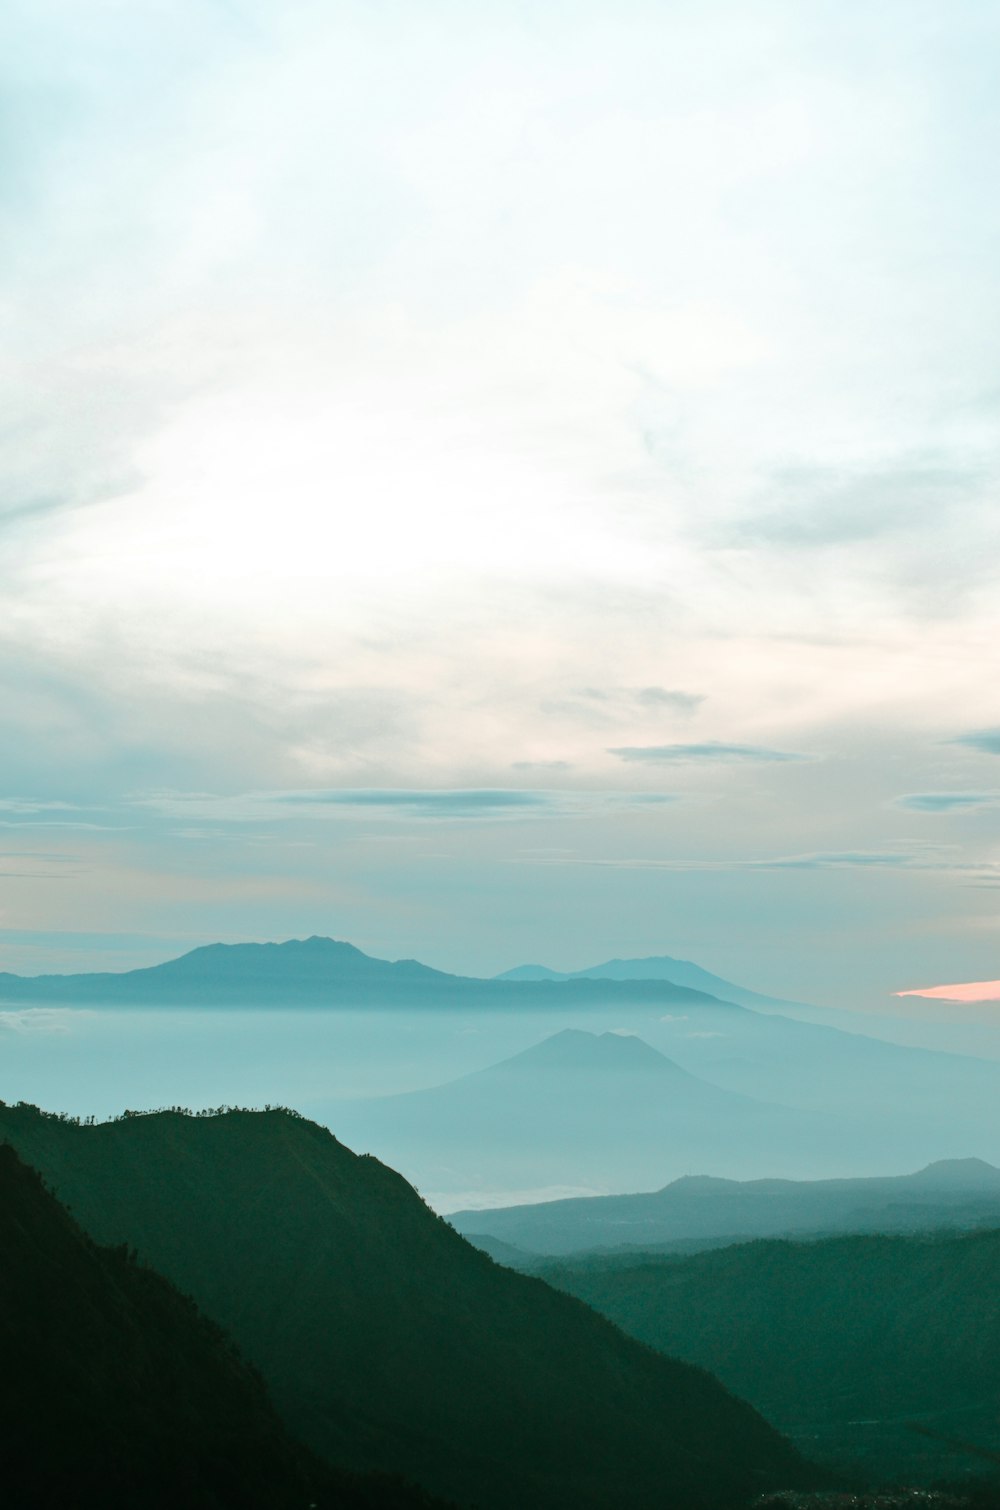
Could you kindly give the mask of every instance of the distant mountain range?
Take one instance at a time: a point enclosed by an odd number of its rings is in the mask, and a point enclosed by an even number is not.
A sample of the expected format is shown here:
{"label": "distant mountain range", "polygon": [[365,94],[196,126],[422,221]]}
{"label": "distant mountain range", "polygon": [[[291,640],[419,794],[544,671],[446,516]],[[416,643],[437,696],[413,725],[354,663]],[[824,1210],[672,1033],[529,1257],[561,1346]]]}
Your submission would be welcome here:
{"label": "distant mountain range", "polygon": [[593,1033],[569,1027],[505,1061],[432,1089],[337,1104],[326,1112],[350,1142],[405,1170],[421,1189],[437,1193],[475,1188],[514,1190],[589,1185],[607,1190],[708,1167],[737,1175],[764,1166],[792,1174],[840,1159],[856,1139],[852,1129],[829,1117],[762,1103],[698,1079],[636,1036],[615,1032]]}
{"label": "distant mountain range", "polygon": [[292,1440],[268,1399],[261,1379],[236,1353],[230,1341],[163,1278],[137,1262],[126,1250],[97,1247],[9,1145],[0,1144],[0,1445],[3,1503],[19,1510],[49,1510],[58,1505],[85,1510],[261,1510],[416,1510],[433,1502],[404,1485],[337,1474]]}
{"label": "distant mountain range", "polygon": [[976,1158],[937,1162],[916,1173],[902,1176],[808,1181],[761,1179],[742,1182],[701,1176],[681,1178],[652,1193],[571,1199],[487,1210],[462,1210],[448,1216],[455,1227],[503,1261],[496,1243],[511,1246],[510,1260],[530,1263],[530,1255],[564,1255],[596,1250],[653,1250],[660,1246],[688,1250],[754,1238],[851,1233],[909,1233],[1000,1224],[1000,1170]]}
{"label": "distant mountain range", "polygon": [[[347,943],[315,938],[278,944],[211,945],[149,969],[113,974],[32,977],[0,976],[0,1001],[21,1006],[52,1004],[129,1009],[148,1007],[308,1009],[397,1014],[387,1030],[400,1039],[400,1013],[414,1032],[414,1083],[426,1085],[435,1078],[433,1050],[418,1042],[420,1022],[455,1017],[457,1033],[474,1035],[483,1050],[480,1065],[511,1051],[511,1024],[523,1025],[525,1044],[558,1026],[635,1032],[655,1050],[716,1090],[801,1113],[794,1138],[786,1139],[780,1161],[771,1162],[772,1142],[759,1137],[755,1144],[767,1158],[751,1164],[754,1138],[731,1150],[729,1159],[701,1163],[699,1140],[675,1138],[661,1166],[654,1168],[655,1143],[635,1144],[636,1162],[629,1170],[617,1164],[611,1190],[659,1184],[672,1173],[821,1175],[870,1173],[974,1153],[1000,1161],[1000,1063],[900,1045],[724,1000],[670,979],[609,979],[594,970],[646,971],[662,961],[613,962],[567,980],[483,980],[446,974],[413,961],[389,962],[372,958]],[[594,1100],[592,1123],[603,1106],[609,1152],[625,1141],[615,1126],[641,1128],[641,1115],[606,1098]],[[323,1094],[319,1064],[308,1110],[326,1119],[340,1116],[340,1105]],[[494,1123],[491,1139],[515,1145],[521,1109],[512,1099],[507,1120]],[[580,1161],[571,1178],[557,1182],[572,1188],[601,1188]],[[831,1138],[812,1140],[805,1126],[825,1117]],[[501,1017],[508,1024],[493,1056],[488,1049]],[[459,1189],[453,1178],[425,1188]],[[529,1189],[504,1182],[499,1190]],[[716,982],[700,973],[686,978]],[[587,1146],[601,1150],[593,1133]]]}
{"label": "distant mountain range", "polygon": [[[954,1479],[983,1465],[961,1445],[1000,1453],[1000,1230],[946,1237],[844,1236],[811,1242],[759,1241],[687,1257],[635,1260],[610,1256],[545,1264],[539,1271],[550,1282],[587,1301],[641,1341],[708,1368],[825,1462],[862,1466],[871,1481]],[[925,1171],[928,1180],[948,1179],[948,1171]],[[997,1170],[982,1176],[996,1190]],[[951,1171],[961,1183],[975,1171]]]}
{"label": "distant mountain range", "polygon": [[286,1111],[197,1117],[174,1112],[127,1116],[112,1123],[83,1127],[23,1106],[0,1106],[0,1133],[36,1168],[96,1241],[129,1244],[226,1328],[262,1373],[287,1426],[328,1462],[360,1470],[394,1470],[461,1504],[505,1510],[726,1510],[769,1488],[802,1486],[813,1477],[797,1454],[763,1419],[703,1372],[641,1347],[586,1307],[537,1280],[500,1268],[432,1214],[401,1177],[373,1159],[355,1156],[322,1128]]}
{"label": "distant mountain range", "polygon": [[39,1001],[72,1004],[206,1004],[221,1005],[336,1003],[341,997],[372,993],[378,998],[434,988],[447,992],[457,979],[410,960],[393,962],[372,958],[350,944],[326,938],[314,937],[280,943],[211,944],[155,966],[127,971],[26,977],[0,972],[0,999],[29,1003]]}
{"label": "distant mountain range", "polygon": [[666,956],[652,956],[643,958],[625,959],[616,958],[575,972],[558,972],[541,965],[528,964],[512,968],[496,976],[497,980],[522,982],[592,980],[616,980],[621,981],[654,980],[664,981],[757,1010],[812,1011],[806,1004],[784,1001],[746,989],[715,975],[691,962]]}
{"label": "distant mountain range", "polygon": [[[0,1001],[73,1004],[246,1005],[383,1005],[430,999],[442,1006],[460,1002],[471,993],[499,1004],[551,1007],[610,999],[605,986],[612,982],[632,988],[623,993],[611,991],[610,998],[624,1003],[705,996],[758,1010],[821,1013],[819,1009],[762,995],[720,978],[690,962],[660,956],[630,960],[614,959],[582,971],[562,973],[535,964],[516,967],[488,980],[442,972],[412,960],[386,961],[369,955],[347,942],[315,936],[281,943],[210,944],[154,966],[120,972],[25,976],[0,971]],[[571,990],[551,990],[555,986],[570,986]],[[850,1014],[833,1014],[852,1022]]]}
{"label": "distant mountain range", "polygon": [[280,943],[212,944],[155,966],[127,971],[29,977],[0,972],[0,1000],[19,1004],[54,1003],[69,1005],[339,1006],[374,1007],[424,1005],[447,1007],[475,1004],[530,1009],[586,1008],[611,1001],[629,1005],[652,1001],[684,1001],[696,1006],[704,994],[663,980],[614,981],[583,978],[569,982],[485,980],[440,972],[413,960],[391,962],[371,957],[347,942],[318,937]]}

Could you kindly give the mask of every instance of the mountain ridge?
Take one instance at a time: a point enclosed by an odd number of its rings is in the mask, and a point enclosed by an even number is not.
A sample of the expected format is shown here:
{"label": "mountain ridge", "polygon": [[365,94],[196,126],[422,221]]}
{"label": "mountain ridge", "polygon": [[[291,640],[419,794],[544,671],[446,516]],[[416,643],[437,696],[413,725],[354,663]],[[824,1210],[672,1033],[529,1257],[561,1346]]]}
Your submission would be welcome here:
{"label": "mountain ridge", "polygon": [[636,1251],[654,1251],[659,1245],[730,1242],[846,1231],[922,1231],[938,1226],[971,1227],[988,1220],[1000,1225],[1000,1169],[981,1159],[936,1160],[912,1174],[800,1180],[775,1178],[736,1180],[707,1175],[684,1175],[654,1191],[630,1195],[575,1197],[532,1205],[454,1211],[449,1218],[459,1231],[493,1238],[535,1254],[566,1255],[626,1247]]}
{"label": "mountain ridge", "polygon": [[139,1504],[152,1510],[306,1510],[399,1510],[432,1504],[421,1492],[387,1482],[357,1480],[328,1470],[289,1435],[267,1395],[262,1379],[235,1350],[229,1338],[159,1274],[137,1263],[132,1251],[97,1246],[9,1143],[0,1143],[0,1412],[3,1442],[3,1498],[20,1510],[48,1510],[59,1504],[78,1510],[132,1510]]}
{"label": "mountain ridge", "polygon": [[804,1160],[823,1159],[825,1148],[842,1145],[848,1131],[835,1119],[761,1100],[703,1079],[636,1035],[566,1028],[505,1059],[425,1089],[326,1103],[323,1116],[345,1130],[350,1140],[400,1168],[422,1189],[432,1191],[440,1204],[449,1205],[448,1192],[477,1188],[492,1191],[564,1188],[621,1188],[622,1182],[684,1172],[702,1161],[737,1174],[772,1160],[793,1172]]}
{"label": "mountain ridge", "polygon": [[613,1502],[628,1510],[723,1510],[760,1487],[807,1483],[812,1471],[759,1416],[706,1375],[638,1346],[580,1303],[496,1265],[429,1210],[402,1176],[370,1157],[354,1154],[325,1129],[289,1112],[234,1112],[208,1117],[161,1111],[84,1127],[23,1107],[0,1106],[0,1133],[39,1169],[95,1239],[129,1243],[230,1332],[266,1379],[279,1412],[308,1446],[332,1462],[402,1473],[434,1492],[484,1510],[599,1510]]}
{"label": "mountain ridge", "polygon": [[500,1073],[511,1073],[528,1068],[569,1070],[613,1067],[631,1070],[640,1069],[656,1074],[680,1077],[692,1082],[699,1079],[634,1033],[607,1031],[596,1034],[580,1028],[565,1028],[493,1065],[456,1077],[461,1081],[477,1080]]}
{"label": "mountain ridge", "polygon": [[364,1005],[396,1005],[405,998],[413,1002],[430,999],[437,1006],[465,1005],[472,996],[499,1005],[534,1007],[586,1006],[608,999],[630,1004],[675,999],[695,1006],[710,999],[704,994],[663,981],[506,982],[450,974],[409,959],[390,961],[379,959],[344,941],[317,936],[276,942],[203,945],[171,960],[129,971],[23,976],[0,971],[0,1000],[19,1004],[176,1005],[357,1005],[356,992],[365,992]]}
{"label": "mountain ridge", "polygon": [[560,972],[543,965],[531,964],[516,966],[495,976],[496,980],[561,982],[589,979],[614,980],[663,980],[685,988],[699,990],[720,1000],[759,1010],[822,1011],[806,1004],[775,997],[742,987],[703,968],[693,962],[666,955],[626,958],[614,957],[602,963],[576,971]]}
{"label": "mountain ridge", "polygon": [[[713,1149],[694,1140],[683,1158],[684,1141],[676,1139],[672,1157],[656,1161],[650,1142],[640,1136],[643,1163],[630,1170],[619,1160],[594,1182],[577,1167],[567,1178],[491,1183],[491,1199],[510,1200],[508,1192],[547,1189],[636,1190],[700,1169],[737,1178],[770,1173],[799,1177],[907,1166],[972,1149],[994,1159],[1000,1154],[995,1108],[1000,1092],[1000,1064],[924,1048],[904,1047],[860,1034],[749,1008],[665,981],[588,979],[531,982],[487,981],[436,972],[414,961],[380,961],[345,942],[316,937],[277,944],[212,945],[143,971],[98,975],[0,980],[0,1001],[28,1008],[44,1004],[128,1012],[151,1008],[205,1009],[214,1013],[251,1008],[275,1012],[307,1010],[353,1013],[374,1019],[382,1012],[397,1014],[392,1027],[400,1066],[385,1088],[432,1084],[431,1051],[420,1046],[416,1061],[403,1056],[401,1027],[415,1027],[425,1013],[442,1047],[448,1034],[444,1017],[465,1015],[462,1029],[481,1036],[445,1050],[455,1068],[500,1057],[486,1048],[492,1036],[499,1051],[515,1046],[514,1031],[529,1037],[528,1015],[540,1017],[540,1026],[628,1027],[705,1083],[755,1102],[793,1110],[817,1132],[811,1141],[795,1135],[761,1148],[761,1159],[750,1162],[751,1143]],[[307,1091],[283,1090],[273,1099],[306,1101],[309,1112],[326,1120],[340,1107],[317,1074]],[[483,1188],[473,1170],[468,1183],[428,1181],[408,1164],[406,1171],[434,1192],[450,1192],[447,1203],[468,1204],[464,1193]],[[509,1140],[510,1127],[497,1125],[493,1143]],[[818,1119],[824,1119],[832,1136],[821,1147]],[[172,1033],[172,1025],[163,1022],[156,1032]]]}

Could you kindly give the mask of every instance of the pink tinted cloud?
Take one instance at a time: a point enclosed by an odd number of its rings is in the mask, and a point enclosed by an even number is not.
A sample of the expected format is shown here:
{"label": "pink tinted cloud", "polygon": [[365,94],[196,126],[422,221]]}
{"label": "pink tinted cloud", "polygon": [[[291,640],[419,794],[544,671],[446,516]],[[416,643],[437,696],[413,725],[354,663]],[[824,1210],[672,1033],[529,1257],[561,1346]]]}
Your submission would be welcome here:
{"label": "pink tinted cloud", "polygon": [[1000,980],[965,983],[925,988],[918,988],[892,993],[898,997],[915,996],[958,1002],[1000,1002]]}

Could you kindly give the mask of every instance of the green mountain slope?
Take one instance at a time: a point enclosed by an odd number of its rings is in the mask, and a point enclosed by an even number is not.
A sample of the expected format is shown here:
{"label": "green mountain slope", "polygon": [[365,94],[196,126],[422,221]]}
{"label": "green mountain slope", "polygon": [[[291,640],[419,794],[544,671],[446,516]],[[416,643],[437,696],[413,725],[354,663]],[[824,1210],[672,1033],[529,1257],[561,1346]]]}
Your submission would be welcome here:
{"label": "green mountain slope", "polygon": [[853,1459],[884,1475],[955,1472],[956,1457],[912,1430],[912,1423],[1000,1452],[1000,1230],[947,1237],[844,1236],[812,1242],[758,1241],[686,1257],[617,1259],[609,1255],[535,1267],[551,1282],[586,1300],[640,1340],[710,1369],[814,1453]]}
{"label": "green mountain slope", "polygon": [[124,1250],[97,1247],[9,1145],[0,1144],[0,1499],[13,1510],[71,1507],[75,1510],[176,1510],[182,1506],[197,1510],[353,1510],[430,1505],[420,1494],[390,1485],[342,1481],[289,1438],[254,1371],[241,1360],[224,1334],[159,1275],[136,1263]]}
{"label": "green mountain slope", "polygon": [[202,1118],[163,1113],[82,1127],[23,1108],[0,1107],[0,1131],[36,1165],[98,1241],[129,1242],[228,1329],[265,1376],[279,1409],[297,1434],[335,1463],[402,1472],[439,1493],[486,1507],[551,1507],[689,1510],[742,1502],[752,1491],[802,1481],[808,1474],[794,1452],[759,1416],[706,1375],[639,1346],[576,1301],[495,1265],[428,1210],[403,1179],[371,1158],[354,1156],[323,1129],[289,1113],[238,1113]]}

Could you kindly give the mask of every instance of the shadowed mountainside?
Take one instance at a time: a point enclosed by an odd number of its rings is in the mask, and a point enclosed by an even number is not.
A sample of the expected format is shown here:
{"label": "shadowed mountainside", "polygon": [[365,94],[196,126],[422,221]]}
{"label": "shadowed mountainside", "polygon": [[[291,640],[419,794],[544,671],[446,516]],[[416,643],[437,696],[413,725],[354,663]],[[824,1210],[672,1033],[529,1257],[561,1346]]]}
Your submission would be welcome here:
{"label": "shadowed mountainside", "polygon": [[466,1235],[487,1236],[532,1254],[557,1255],[627,1246],[648,1251],[661,1245],[710,1246],[752,1238],[842,1232],[925,1232],[941,1226],[964,1229],[988,1224],[1000,1227],[1000,1169],[975,1158],[937,1162],[912,1175],[812,1181],[769,1179],[743,1182],[702,1176],[682,1177],[654,1193],[580,1198],[485,1210],[466,1210],[453,1213],[448,1220]]}
{"label": "shadowed mountainside", "polygon": [[497,1267],[429,1211],[402,1178],[373,1159],[353,1155],[322,1128],[284,1111],[194,1118],[177,1112],[128,1117],[107,1125],[79,1126],[22,1107],[0,1107],[0,1132],[36,1165],[98,1241],[128,1242],[224,1325],[263,1373],[281,1413],[295,1432],[333,1463],[402,1472],[438,1493],[486,1507],[675,1507],[686,1510],[742,1503],[754,1490],[803,1482],[810,1474],[782,1437],[708,1375],[644,1349],[584,1307],[540,1282]]}
{"label": "shadowed mountainside", "polygon": [[20,1510],[73,1506],[75,1510],[175,1510],[182,1506],[198,1510],[385,1510],[433,1505],[427,1497],[404,1486],[340,1478],[292,1440],[269,1402],[259,1376],[240,1358],[224,1334],[166,1281],[121,1249],[100,1248],[86,1235],[9,1144],[0,1144],[0,1480],[3,1502]]}

